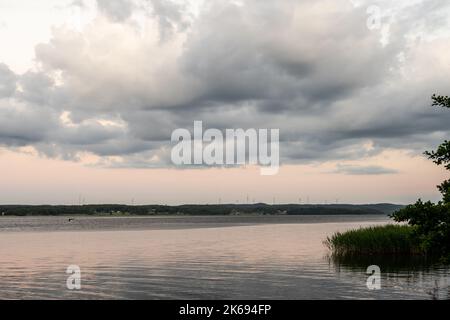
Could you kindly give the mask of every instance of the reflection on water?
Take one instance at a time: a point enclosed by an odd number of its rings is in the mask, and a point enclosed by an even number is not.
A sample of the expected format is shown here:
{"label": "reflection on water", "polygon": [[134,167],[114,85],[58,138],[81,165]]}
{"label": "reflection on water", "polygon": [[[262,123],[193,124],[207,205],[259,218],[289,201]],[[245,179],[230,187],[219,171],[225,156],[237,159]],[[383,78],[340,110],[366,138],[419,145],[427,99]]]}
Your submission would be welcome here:
{"label": "reflection on water", "polygon": [[449,266],[442,265],[438,259],[434,259],[417,256],[328,256],[329,261],[334,265],[337,273],[362,273],[366,271],[368,266],[375,265],[382,267],[382,281],[392,286],[401,286],[403,282],[415,290],[423,291],[428,295],[430,299],[450,299],[450,289]]}
{"label": "reflection on water", "polygon": [[[79,230],[51,232],[41,228],[37,231],[24,231],[0,232],[0,299],[36,298],[101,299],[275,299],[415,299],[450,298],[448,283],[449,269],[442,266],[414,261],[400,263],[369,258],[359,261],[336,261],[327,257],[327,251],[322,242],[329,234],[338,231],[386,222],[384,217],[352,217],[330,218],[329,223],[322,217],[317,217],[318,223],[314,223],[314,216],[305,221],[284,221],[283,225],[269,222],[258,224],[231,218],[217,218],[215,225],[212,220],[201,228],[195,228],[189,216],[178,220],[175,228],[148,228],[151,230],[129,230],[87,231]],[[73,264],[81,266],[83,288],[79,291],[66,290],[66,267]],[[382,272],[382,290],[372,292],[366,288],[366,267],[378,263]],[[21,218],[27,221],[18,224],[33,225],[28,218]],[[10,220],[3,222],[0,218],[0,231],[3,223],[11,224]],[[127,220],[116,220],[119,224]]]}

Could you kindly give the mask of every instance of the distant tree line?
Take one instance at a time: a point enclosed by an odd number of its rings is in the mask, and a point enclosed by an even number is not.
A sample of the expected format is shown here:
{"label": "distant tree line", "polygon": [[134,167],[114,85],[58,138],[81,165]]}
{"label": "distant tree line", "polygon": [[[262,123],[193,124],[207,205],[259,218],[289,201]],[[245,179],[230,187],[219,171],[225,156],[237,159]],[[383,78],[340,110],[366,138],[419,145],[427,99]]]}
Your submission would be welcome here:
{"label": "distant tree line", "polygon": [[50,205],[39,205],[35,206],[23,205],[0,205],[0,212],[5,216],[48,216],[71,215],[109,216],[132,215],[148,216],[157,215],[243,215],[248,214],[271,215],[344,215],[389,214],[401,208],[403,206],[388,204],[360,205],[299,205],[295,204],[275,205],[261,204],[233,204],[211,205],[182,205],[178,206],[156,205],[149,205],[133,206],[113,204],[70,206],[58,205],[54,206]]}

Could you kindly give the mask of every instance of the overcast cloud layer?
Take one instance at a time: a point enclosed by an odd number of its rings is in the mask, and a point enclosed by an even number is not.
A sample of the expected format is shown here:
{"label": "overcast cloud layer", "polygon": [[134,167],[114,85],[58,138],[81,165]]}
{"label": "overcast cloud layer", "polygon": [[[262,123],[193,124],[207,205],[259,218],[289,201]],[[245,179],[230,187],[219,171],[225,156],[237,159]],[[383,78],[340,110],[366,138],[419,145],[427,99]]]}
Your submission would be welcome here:
{"label": "overcast cloud layer", "polygon": [[[207,128],[280,128],[282,164],[357,159],[389,149],[407,149],[416,154],[434,147],[450,133],[450,113],[429,107],[432,93],[450,94],[450,36],[449,29],[450,3],[441,0],[395,1],[306,0],[266,1],[255,0],[191,2],[113,0],[96,2],[74,1],[82,14],[95,10],[95,18],[78,30],[69,25],[53,29],[51,42],[35,44],[35,67],[23,74],[15,74],[9,66],[0,62],[0,144],[12,149],[29,145],[45,156],[76,160],[85,153],[99,156],[99,165],[129,167],[154,167],[170,165],[170,135],[175,128],[192,128],[194,120],[202,120]],[[380,29],[371,30],[367,27],[368,7],[377,4],[383,13]],[[393,172],[380,167],[361,169],[343,166],[337,169],[347,174],[384,174]]]}

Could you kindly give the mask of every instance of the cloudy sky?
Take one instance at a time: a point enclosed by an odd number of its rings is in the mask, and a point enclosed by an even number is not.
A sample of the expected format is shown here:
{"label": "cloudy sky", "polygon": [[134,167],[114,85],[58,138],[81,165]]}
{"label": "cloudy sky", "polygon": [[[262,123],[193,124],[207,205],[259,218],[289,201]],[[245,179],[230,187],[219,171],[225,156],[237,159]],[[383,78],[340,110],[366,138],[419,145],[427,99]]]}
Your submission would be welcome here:
{"label": "cloudy sky", "polygon": [[[450,112],[429,107],[432,93],[450,94],[450,2],[438,0],[285,0],[281,1],[235,0],[182,1],[168,0],[0,0],[0,203],[77,203],[82,199],[87,203],[203,203],[259,201],[266,202],[358,203],[377,202],[407,203],[419,198],[436,200],[440,197],[434,186],[445,178],[445,172],[423,158],[422,151],[433,148],[450,135]],[[201,120],[208,128],[280,128],[281,168],[277,176],[261,177],[256,167],[183,169],[173,168],[170,161],[170,134],[177,128],[192,128],[194,120]]]}

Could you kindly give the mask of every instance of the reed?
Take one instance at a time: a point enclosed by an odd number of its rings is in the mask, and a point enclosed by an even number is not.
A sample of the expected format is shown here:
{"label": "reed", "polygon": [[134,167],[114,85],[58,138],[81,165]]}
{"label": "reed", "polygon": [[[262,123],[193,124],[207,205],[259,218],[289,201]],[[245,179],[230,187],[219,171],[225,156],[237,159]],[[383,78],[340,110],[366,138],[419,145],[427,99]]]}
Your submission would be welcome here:
{"label": "reed", "polygon": [[425,253],[421,248],[420,243],[414,235],[414,227],[406,225],[385,225],[358,229],[345,232],[338,232],[325,240],[325,245],[331,250],[333,255],[341,256],[364,255],[421,255]]}

